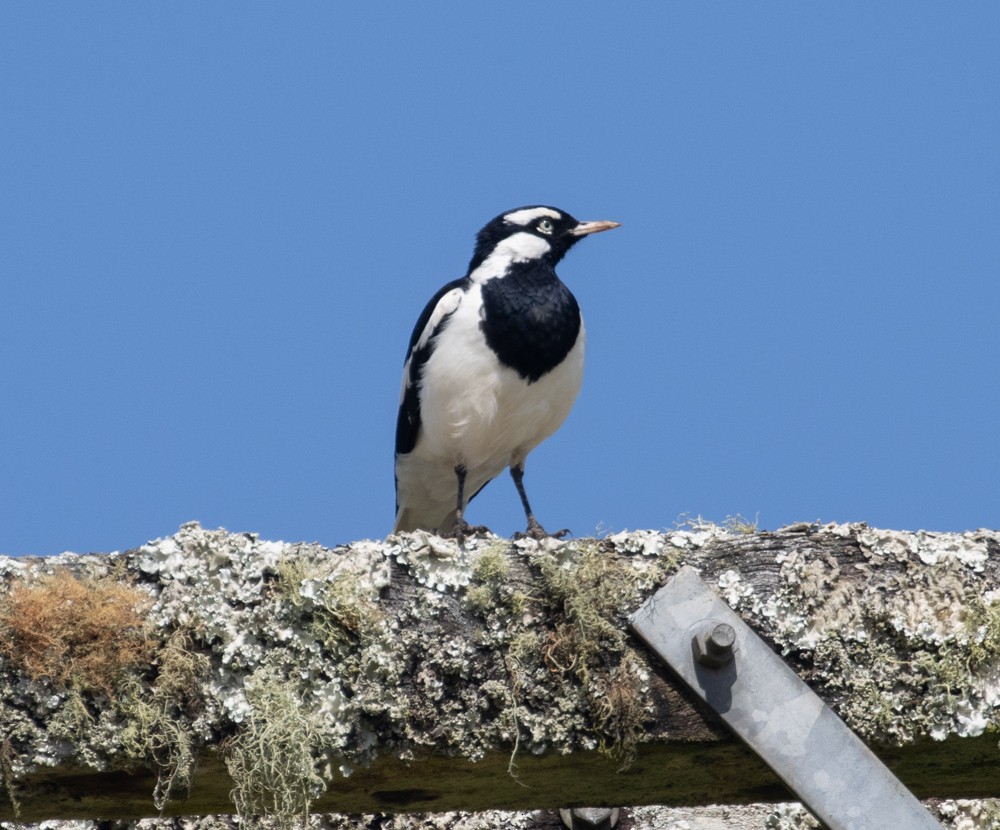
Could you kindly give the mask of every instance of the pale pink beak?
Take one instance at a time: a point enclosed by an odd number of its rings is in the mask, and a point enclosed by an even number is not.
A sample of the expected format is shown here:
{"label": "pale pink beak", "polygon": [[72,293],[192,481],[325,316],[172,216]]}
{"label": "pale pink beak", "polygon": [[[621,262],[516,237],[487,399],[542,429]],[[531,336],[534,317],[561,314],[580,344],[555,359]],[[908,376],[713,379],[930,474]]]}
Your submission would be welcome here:
{"label": "pale pink beak", "polygon": [[612,229],[619,227],[620,223],[612,221],[593,221],[589,222],[582,222],[568,232],[575,236],[583,236]]}

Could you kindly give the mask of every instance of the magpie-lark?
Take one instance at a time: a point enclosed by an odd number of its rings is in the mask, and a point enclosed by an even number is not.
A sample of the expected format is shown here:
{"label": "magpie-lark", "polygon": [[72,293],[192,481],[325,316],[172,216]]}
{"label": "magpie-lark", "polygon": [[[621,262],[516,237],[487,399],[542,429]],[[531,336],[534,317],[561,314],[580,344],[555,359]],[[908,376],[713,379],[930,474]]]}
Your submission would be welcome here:
{"label": "magpie-lark", "polygon": [[619,227],[615,221],[580,222],[565,212],[544,205],[515,209],[493,219],[479,233],[466,276],[443,285],[423,310],[412,333],[403,372],[395,448],[396,514],[393,532],[422,529],[459,537],[485,529],[469,527],[464,518],[465,505],[493,478],[508,466],[527,518],[527,535],[538,539],[548,535],[533,514],[522,482],[527,453],[557,430],[568,414],[581,386],[585,337],[583,322],[576,299],[556,275],[555,266],[573,245],[586,235]]}

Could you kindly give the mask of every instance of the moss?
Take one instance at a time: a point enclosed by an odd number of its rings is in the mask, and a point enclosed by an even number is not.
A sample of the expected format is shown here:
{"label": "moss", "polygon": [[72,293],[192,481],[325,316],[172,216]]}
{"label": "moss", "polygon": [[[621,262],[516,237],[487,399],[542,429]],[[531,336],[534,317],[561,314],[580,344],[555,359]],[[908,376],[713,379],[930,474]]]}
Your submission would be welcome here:
{"label": "moss", "polygon": [[474,613],[484,618],[494,617],[499,614],[508,616],[512,620],[516,620],[525,613],[532,598],[513,582],[509,546],[505,543],[492,545],[479,552],[472,565],[472,580],[463,595],[463,604]]}
{"label": "moss", "polygon": [[594,677],[587,690],[594,718],[594,725],[599,738],[599,750],[620,764],[622,769],[628,768],[635,759],[643,725],[647,717],[642,692],[642,671],[634,652],[626,651],[618,665]]}
{"label": "moss", "polygon": [[[644,563],[641,569],[613,554],[613,541],[586,541],[555,545],[516,543],[512,551],[497,545],[475,552],[471,583],[461,598],[464,606],[484,619],[483,643],[500,651],[509,683],[495,727],[514,742],[510,770],[516,771],[516,755],[523,743],[535,752],[552,746],[564,752],[575,746],[595,747],[625,766],[632,760],[647,714],[645,661],[630,647],[625,616],[666,570],[662,555],[648,553],[642,544],[632,552]],[[531,595],[518,588],[518,579],[512,577],[514,563],[523,563],[536,574]],[[478,730],[486,734],[489,728],[483,723]]]}
{"label": "moss", "polygon": [[540,662],[543,640],[539,633],[530,629],[525,629],[519,631],[510,638],[507,650],[508,655],[519,667],[528,668],[537,666]]}
{"label": "moss", "polygon": [[[534,635],[534,642],[524,636],[511,642],[511,653],[518,655],[521,666],[530,665],[532,649],[537,645],[536,657],[549,675],[561,676],[568,692],[572,695],[577,683],[600,751],[627,766],[634,757],[642,726],[648,716],[643,690],[645,685],[643,660],[630,645],[624,616],[639,600],[640,576],[628,563],[607,555],[599,542],[576,547],[568,560],[547,553],[533,558],[539,571],[544,596],[541,601],[552,610],[553,626]],[[532,679],[539,683],[539,672]]]}
{"label": "moss", "polygon": [[[150,764],[159,774],[153,802],[161,809],[172,792],[188,788],[195,761],[191,722],[201,705],[209,657],[195,653],[186,633],[176,632],[161,646],[145,615],[153,602],[147,593],[130,584],[115,582],[108,576],[80,576],[68,570],[58,569],[41,579],[15,586],[0,603],[0,656],[35,684],[52,706],[45,725],[46,739],[72,748],[76,762],[89,766]],[[3,776],[9,784],[12,772]]]}
{"label": "moss", "polygon": [[315,562],[300,556],[284,557],[279,563],[277,589],[280,597],[303,615],[307,630],[331,652],[342,651],[376,628],[381,619],[381,613],[360,576],[354,573],[340,573],[336,567],[336,560]]}
{"label": "moss", "polygon": [[582,548],[576,560],[566,566],[551,556],[539,557],[538,563],[547,602],[561,611],[562,621],[557,626],[545,651],[546,662],[561,671],[571,671],[586,681],[589,668],[597,663],[599,654],[610,652],[621,654],[629,637],[619,619],[624,609],[634,604],[638,595],[638,576],[632,568],[613,558],[604,555],[595,547]]}
{"label": "moss", "polygon": [[472,583],[466,590],[464,596],[465,603],[473,612],[481,614],[510,603],[512,596],[507,587],[511,569],[504,546],[493,546],[480,553],[473,564],[472,573]]}
{"label": "moss", "polygon": [[595,550],[584,552],[571,581],[552,579],[554,572],[545,580],[562,603],[577,655],[576,676],[582,681],[591,710],[600,750],[627,767],[634,757],[640,731],[647,714],[643,694],[642,664],[637,652],[628,645],[627,629],[622,618],[623,611],[634,606],[638,599],[639,580],[632,568]]}
{"label": "moss", "polygon": [[478,581],[498,588],[509,578],[511,571],[510,562],[508,558],[506,545],[494,545],[480,552],[473,565],[473,578]]}
{"label": "moss", "polygon": [[151,603],[149,595],[130,585],[118,583],[106,578],[78,577],[68,571],[59,570],[35,583],[18,584],[0,602],[0,654],[32,680],[47,679],[58,689],[103,693],[113,698],[116,685],[125,673],[148,663],[156,641],[145,627],[145,614]]}
{"label": "moss", "polygon": [[[994,558],[983,568],[979,539],[957,548],[964,559],[954,561],[930,543],[881,531],[865,543],[856,527],[740,539],[713,526],[693,523],[691,531],[624,533],[598,541],[471,540],[460,553],[450,541],[403,536],[389,544],[366,542],[339,549],[261,542],[252,536],[200,531],[196,526],[123,557],[157,597],[150,615],[160,627],[196,627],[195,643],[171,638],[142,662],[111,671],[98,684],[69,681],[56,688],[55,667],[31,680],[8,646],[0,670],[16,681],[0,702],[0,745],[11,749],[0,769],[6,788],[31,765],[150,766],[159,773],[156,803],[185,790],[192,756],[221,735],[228,735],[226,756],[237,784],[233,793],[245,815],[278,814],[286,825],[302,818],[335,763],[362,765],[378,756],[411,759],[437,753],[480,759],[498,749],[542,755],[596,749],[626,766],[641,739],[660,740],[661,732],[646,729],[647,707],[664,703],[649,691],[649,667],[628,642],[626,616],[684,558],[716,578],[726,598],[787,656],[863,736],[903,743],[923,734],[944,735],[988,719],[987,729],[996,728],[1000,679],[1000,607],[992,600],[997,571]],[[437,568],[421,583],[415,561]],[[76,661],[85,647],[72,642],[63,653]],[[386,612],[377,604],[383,588],[391,601]],[[733,559],[742,549],[752,560]],[[94,570],[115,571],[101,562]]]}
{"label": "moss", "polygon": [[323,578],[328,574],[329,569],[319,572],[311,562],[300,556],[282,556],[277,565],[277,573],[276,592],[283,601],[296,608],[301,608],[308,602],[301,594],[302,583],[308,579]]}

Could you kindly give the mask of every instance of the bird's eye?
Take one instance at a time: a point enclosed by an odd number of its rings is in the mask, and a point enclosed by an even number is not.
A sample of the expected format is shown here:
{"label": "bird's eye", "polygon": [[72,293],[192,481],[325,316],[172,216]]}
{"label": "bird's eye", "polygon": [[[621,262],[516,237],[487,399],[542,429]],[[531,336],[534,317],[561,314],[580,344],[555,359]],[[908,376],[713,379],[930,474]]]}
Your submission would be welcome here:
{"label": "bird's eye", "polygon": [[542,233],[546,234],[550,234],[553,232],[554,228],[553,222],[549,219],[546,218],[541,220],[538,224],[537,229]]}

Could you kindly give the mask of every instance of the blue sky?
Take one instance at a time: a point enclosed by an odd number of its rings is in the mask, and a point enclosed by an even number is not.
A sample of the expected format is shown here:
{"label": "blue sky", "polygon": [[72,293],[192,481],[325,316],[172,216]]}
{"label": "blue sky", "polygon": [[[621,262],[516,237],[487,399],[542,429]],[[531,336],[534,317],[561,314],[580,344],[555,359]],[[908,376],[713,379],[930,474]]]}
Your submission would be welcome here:
{"label": "blue sky", "polygon": [[[765,529],[798,520],[857,521],[904,529],[956,530],[1000,526],[1000,381],[1000,4],[898,3],[505,3],[501,4],[3,3],[0,20],[0,553],[121,550],[174,531],[183,521],[329,545],[386,534],[393,518],[392,442],[404,348],[421,306],[442,283],[464,273],[475,233],[490,217],[521,204],[550,203],[584,219],[617,219],[623,228],[584,241],[559,267],[586,314],[589,346],[584,389],[565,427],[528,459],[526,483],[541,523],[575,532],[670,527],[683,514],[757,516]],[[515,490],[506,476],[490,485],[470,507],[469,517],[507,535],[524,524]]]}

